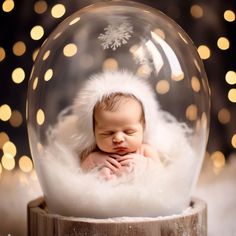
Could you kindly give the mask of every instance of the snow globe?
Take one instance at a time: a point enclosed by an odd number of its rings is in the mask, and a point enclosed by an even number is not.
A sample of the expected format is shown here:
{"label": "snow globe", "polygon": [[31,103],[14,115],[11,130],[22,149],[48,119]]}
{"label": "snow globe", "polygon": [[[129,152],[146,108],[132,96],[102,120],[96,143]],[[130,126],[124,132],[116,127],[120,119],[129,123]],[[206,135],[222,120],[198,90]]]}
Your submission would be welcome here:
{"label": "snow globe", "polygon": [[[173,229],[166,227],[166,233],[154,235],[178,235],[180,231],[189,235],[206,235],[206,206],[200,203],[201,216],[193,206],[192,194],[202,165],[209,131],[209,88],[203,64],[190,38],[175,22],[161,12],[148,6],[130,1],[111,1],[98,3],[81,9],[63,21],[50,35],[42,46],[33,67],[29,83],[27,112],[30,147],[37,174],[45,197],[37,207],[40,212],[44,211],[45,219],[40,223],[46,235],[55,225],[55,221],[49,224],[47,219],[55,217],[62,225],[58,226],[63,234],[86,235],[117,235],[152,235],[163,227],[163,222],[174,220]],[[31,210],[36,206],[29,203],[31,233],[33,233],[39,212]],[[192,223],[183,222],[183,217],[190,213]],[[150,227],[150,222],[156,226]]]}

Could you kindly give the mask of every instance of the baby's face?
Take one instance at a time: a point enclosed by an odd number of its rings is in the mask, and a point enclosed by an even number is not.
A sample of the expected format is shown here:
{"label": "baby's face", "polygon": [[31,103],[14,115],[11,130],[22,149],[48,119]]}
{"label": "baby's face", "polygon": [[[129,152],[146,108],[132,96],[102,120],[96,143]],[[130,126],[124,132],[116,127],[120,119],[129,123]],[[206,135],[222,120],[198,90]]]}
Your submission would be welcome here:
{"label": "baby's face", "polygon": [[129,100],[124,103],[115,111],[107,111],[99,109],[95,110],[94,115],[94,125],[95,137],[98,148],[103,151],[109,153],[115,153],[120,155],[124,155],[128,153],[135,152],[141,145],[143,141],[143,131],[144,133],[143,123],[141,119],[142,115],[142,108],[140,104],[134,99],[130,98]]}

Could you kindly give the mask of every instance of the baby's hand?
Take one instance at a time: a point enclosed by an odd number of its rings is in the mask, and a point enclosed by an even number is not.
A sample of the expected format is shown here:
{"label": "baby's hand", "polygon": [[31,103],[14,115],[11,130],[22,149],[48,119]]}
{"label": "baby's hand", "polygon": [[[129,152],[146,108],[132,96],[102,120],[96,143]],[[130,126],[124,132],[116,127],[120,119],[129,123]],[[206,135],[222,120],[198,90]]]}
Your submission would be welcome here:
{"label": "baby's hand", "polygon": [[136,155],[137,155],[139,154],[135,154],[131,153],[132,154],[129,154],[121,156],[117,154],[112,154],[113,159],[114,158],[120,163],[121,167],[117,173],[118,177],[119,176],[125,173],[131,173],[133,171]]}
{"label": "baby's hand", "polygon": [[97,167],[100,169],[104,167],[106,167],[110,169],[113,173],[116,173],[121,166],[121,164],[114,158],[110,156],[106,153],[100,152],[91,152],[81,163],[81,168],[86,172],[91,170]]}
{"label": "baby's hand", "polygon": [[132,153],[122,156],[116,155],[114,156],[119,163],[121,164],[121,168],[118,173],[120,175],[125,173],[129,173],[138,171],[139,172],[147,169],[148,165],[149,162],[152,161],[151,159],[144,156],[140,154],[136,153]]}

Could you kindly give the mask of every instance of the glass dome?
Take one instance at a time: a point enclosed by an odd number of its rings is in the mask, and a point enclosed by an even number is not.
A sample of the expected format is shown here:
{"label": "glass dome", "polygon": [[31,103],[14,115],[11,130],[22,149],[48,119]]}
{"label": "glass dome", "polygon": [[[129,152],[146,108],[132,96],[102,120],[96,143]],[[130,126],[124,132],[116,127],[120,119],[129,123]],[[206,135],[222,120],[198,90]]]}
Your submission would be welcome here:
{"label": "glass dome", "polygon": [[[209,131],[209,88],[203,64],[191,40],[181,27],[161,12],[145,5],[128,1],[112,1],[92,5],[78,11],[66,19],[53,31],[41,47],[31,74],[28,90],[28,132],[31,151],[38,177],[50,212],[70,216],[104,218],[108,217],[131,216],[152,217],[177,214],[187,208],[201,168]],[[132,171],[111,180],[98,178],[98,168],[86,172],[81,168],[82,158],[85,149],[93,153],[96,148],[96,138],[94,134],[94,107],[104,94],[111,94],[115,92],[133,94],[141,103],[145,118],[143,142],[153,145],[159,156],[159,161],[142,167],[142,161],[137,166],[135,157]],[[153,159],[147,156],[142,160],[149,161]]]}

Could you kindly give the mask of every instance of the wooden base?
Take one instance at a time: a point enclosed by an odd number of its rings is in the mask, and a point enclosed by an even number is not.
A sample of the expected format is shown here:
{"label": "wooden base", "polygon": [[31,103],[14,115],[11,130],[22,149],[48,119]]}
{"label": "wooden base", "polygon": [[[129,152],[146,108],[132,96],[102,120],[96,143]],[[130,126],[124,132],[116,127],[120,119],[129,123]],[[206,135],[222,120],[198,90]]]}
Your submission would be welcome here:
{"label": "wooden base", "polygon": [[49,214],[46,210],[46,205],[43,198],[41,198],[33,201],[28,204],[28,236],[103,236],[186,236],[207,236],[207,208],[206,203],[199,199],[194,198],[191,203],[190,208],[180,215],[177,215],[165,217],[152,218],[149,220],[132,220],[132,218],[127,218],[127,221],[117,221],[110,219],[103,219],[99,220],[93,219],[89,219],[83,220],[82,218],[68,217],[53,214]]}

